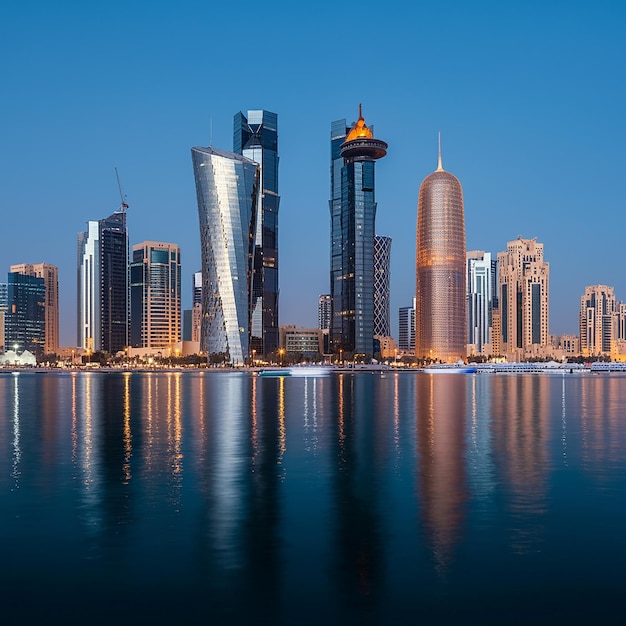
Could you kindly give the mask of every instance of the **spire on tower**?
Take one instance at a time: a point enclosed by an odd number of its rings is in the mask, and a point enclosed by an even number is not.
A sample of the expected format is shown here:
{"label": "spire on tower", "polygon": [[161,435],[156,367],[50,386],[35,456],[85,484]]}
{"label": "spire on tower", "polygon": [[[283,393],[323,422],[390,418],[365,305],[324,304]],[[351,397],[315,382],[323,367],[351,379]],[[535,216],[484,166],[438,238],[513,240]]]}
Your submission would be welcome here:
{"label": "spire on tower", "polygon": [[441,145],[441,134],[442,133],[438,132],[438,166],[437,171],[444,171],[442,166]]}

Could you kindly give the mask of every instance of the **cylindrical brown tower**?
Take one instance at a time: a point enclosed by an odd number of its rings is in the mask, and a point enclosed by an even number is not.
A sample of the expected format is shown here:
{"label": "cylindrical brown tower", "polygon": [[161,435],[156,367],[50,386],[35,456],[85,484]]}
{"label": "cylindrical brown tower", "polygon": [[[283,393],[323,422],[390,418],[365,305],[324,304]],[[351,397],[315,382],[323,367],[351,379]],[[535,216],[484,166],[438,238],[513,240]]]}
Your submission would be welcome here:
{"label": "cylindrical brown tower", "polygon": [[415,349],[416,357],[451,362],[466,359],[466,314],[465,310],[466,288],[466,250],[463,200],[461,184],[455,176],[443,170],[441,162],[441,150],[439,150],[438,169],[423,180],[419,194],[416,245],[416,278]]}

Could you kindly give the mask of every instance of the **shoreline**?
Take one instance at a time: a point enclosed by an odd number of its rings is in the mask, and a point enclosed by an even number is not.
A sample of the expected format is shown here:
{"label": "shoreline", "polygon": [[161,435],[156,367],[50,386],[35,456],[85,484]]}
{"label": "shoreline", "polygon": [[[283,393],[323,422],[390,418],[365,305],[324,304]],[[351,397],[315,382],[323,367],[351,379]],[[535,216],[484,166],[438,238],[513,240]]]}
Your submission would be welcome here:
{"label": "shoreline", "polygon": [[[381,364],[371,365],[359,364],[345,365],[278,366],[224,367],[190,367],[180,366],[158,367],[153,366],[137,367],[88,367],[82,366],[70,367],[5,366],[0,368],[0,374],[55,373],[164,373],[173,372],[182,373],[201,372],[213,374],[240,373],[258,374],[269,371],[274,372],[287,371],[305,374],[307,370],[324,368],[324,374],[338,373],[343,374],[368,373],[372,374],[407,373],[429,373],[426,367],[404,367]],[[558,374],[562,375],[611,374],[626,374],[626,362],[598,362],[587,365],[578,364],[532,363],[513,363],[481,364],[471,365],[476,368],[476,372],[467,372],[463,375],[480,374]]]}

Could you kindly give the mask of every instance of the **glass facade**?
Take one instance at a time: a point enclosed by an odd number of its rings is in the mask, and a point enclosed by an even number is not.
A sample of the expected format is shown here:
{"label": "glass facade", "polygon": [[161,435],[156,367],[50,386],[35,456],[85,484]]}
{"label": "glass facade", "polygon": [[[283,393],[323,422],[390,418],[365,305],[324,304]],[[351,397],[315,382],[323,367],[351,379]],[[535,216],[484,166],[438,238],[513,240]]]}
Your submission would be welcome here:
{"label": "glass facade", "polygon": [[58,287],[58,270],[57,266],[46,263],[39,263],[37,264],[21,264],[11,265],[10,271],[38,277],[44,279],[45,287],[45,301],[44,305],[45,313],[45,344],[43,350],[45,354],[53,354],[57,352],[59,345],[59,310]]}
{"label": "glass facade", "polygon": [[259,168],[256,163],[238,154],[212,148],[195,148],[191,149],[198,203],[202,261],[202,309],[201,350],[209,355],[223,353],[232,364],[244,364],[251,353],[250,340],[250,329],[251,323],[250,304],[258,190],[259,180]]}
{"label": "glass facade", "polygon": [[101,307],[100,303],[101,283],[101,269],[99,227],[98,221],[89,221],[85,232],[78,233],[77,244],[78,254],[77,289],[77,343],[79,347],[91,352],[101,348]]}
{"label": "glass facade", "polygon": [[319,296],[318,303],[318,328],[324,330],[329,330],[330,326],[331,312],[331,298],[330,294],[324,294]]}
{"label": "glass facade", "polygon": [[101,278],[102,313],[101,327],[102,331],[102,350],[111,354],[122,351],[128,346],[129,334],[128,268],[128,237],[126,227],[126,214],[121,210],[100,221],[100,233],[102,268]]}
{"label": "glass facade", "polygon": [[330,339],[332,349],[371,355],[374,351],[374,246],[376,206],[375,195],[375,160],[385,156],[387,144],[373,138],[373,129],[366,126],[362,115],[350,129],[344,119],[331,123],[331,198],[329,203],[331,222],[330,262],[331,270],[330,280],[332,309]]}
{"label": "glass facade", "polygon": [[126,213],[121,209],[103,220],[88,222],[87,231],[78,234],[78,296],[77,300],[78,346],[89,351],[103,351],[114,354],[125,349],[128,345],[129,333],[128,264],[128,237],[126,227]]}
{"label": "glass facade", "polygon": [[498,307],[496,297],[497,291],[497,261],[492,260],[491,253],[480,251],[471,251],[467,255],[467,344],[475,346],[476,354],[484,354],[487,346],[492,345],[492,328],[493,310]]}
{"label": "glass facade", "polygon": [[164,354],[171,354],[176,348],[176,344],[181,341],[181,274],[180,249],[176,244],[147,241],[133,246],[133,257],[130,270],[131,314],[131,346],[159,350]]}
{"label": "glass facade", "polygon": [[255,355],[268,355],[279,348],[278,306],[278,215],[280,199],[278,192],[278,149],[277,114],[263,110],[249,110],[246,117],[241,111],[234,116],[234,132],[233,151],[257,163],[259,167],[260,188],[257,197],[257,220],[254,239],[251,309],[251,349],[255,350]]}
{"label": "glass facade", "polygon": [[451,362],[466,358],[466,254],[463,198],[461,185],[457,178],[443,169],[440,164],[439,169],[425,178],[421,185],[419,194],[416,244],[416,314],[415,319],[416,345],[416,357]]}
{"label": "glass facade", "polygon": [[413,352],[415,343],[415,307],[401,307],[399,310],[399,325],[398,346],[401,350]]}
{"label": "glass facade", "polygon": [[376,235],[374,242],[374,336],[391,336],[390,317],[390,260],[392,239],[389,237]]}
{"label": "glass facade", "polygon": [[8,287],[7,283],[0,283],[0,352],[4,350],[5,342],[5,317],[7,312],[8,296]]}
{"label": "glass facade", "polygon": [[36,356],[40,356],[44,353],[45,341],[45,304],[46,290],[44,278],[17,272],[9,272],[7,286],[7,312],[5,318],[5,348],[20,352],[27,350]]}
{"label": "glass facade", "polygon": [[201,304],[202,300],[202,271],[198,271],[193,274],[192,295],[192,301],[193,305]]}

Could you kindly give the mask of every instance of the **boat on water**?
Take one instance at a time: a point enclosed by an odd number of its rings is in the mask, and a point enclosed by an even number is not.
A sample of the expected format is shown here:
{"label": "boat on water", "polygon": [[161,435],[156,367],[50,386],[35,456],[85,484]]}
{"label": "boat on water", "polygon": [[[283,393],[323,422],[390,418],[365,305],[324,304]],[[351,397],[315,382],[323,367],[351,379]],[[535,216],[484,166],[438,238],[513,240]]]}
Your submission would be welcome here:
{"label": "boat on water", "polygon": [[332,368],[326,367],[302,366],[293,366],[295,367],[281,368],[272,368],[259,371],[258,376],[265,377],[314,377],[327,376],[330,372]]}
{"label": "boat on water", "polygon": [[279,369],[265,369],[258,372],[258,377],[274,377],[272,378],[281,377],[287,377],[291,375],[290,369],[286,368],[281,368]]}
{"label": "boat on water", "polygon": [[424,373],[437,374],[460,374],[477,373],[477,367],[472,365],[467,365],[461,361],[454,363],[443,363],[430,365],[423,368]]}

